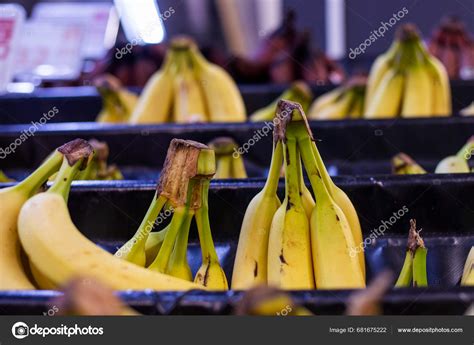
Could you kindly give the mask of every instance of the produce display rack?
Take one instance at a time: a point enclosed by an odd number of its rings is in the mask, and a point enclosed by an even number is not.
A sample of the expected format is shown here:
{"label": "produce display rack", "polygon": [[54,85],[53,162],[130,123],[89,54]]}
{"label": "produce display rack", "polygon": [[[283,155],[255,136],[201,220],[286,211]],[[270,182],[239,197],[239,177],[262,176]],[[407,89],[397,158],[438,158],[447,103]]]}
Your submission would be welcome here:
{"label": "produce display rack", "polygon": [[[464,263],[469,250],[474,244],[474,200],[468,190],[474,187],[474,177],[468,174],[452,175],[438,175],[428,174],[419,176],[339,177],[334,180],[352,199],[360,217],[364,237],[368,237],[373,230],[381,226],[383,221],[392,223],[382,235],[370,243],[366,248],[367,281],[388,267],[397,274],[403,262],[410,218],[416,218],[418,226],[423,228],[423,235],[429,255],[427,263],[429,288],[392,289],[384,298],[383,306],[385,314],[462,314],[474,299],[474,288],[458,287]],[[74,182],[69,202],[72,219],[85,236],[104,248],[112,252],[134,233],[153,195],[155,187],[154,182],[129,181],[84,182]],[[211,226],[220,260],[226,273],[230,279],[240,227],[245,210],[250,200],[263,187],[264,179],[249,179],[244,181],[212,181],[209,198]],[[191,291],[186,293],[176,292],[124,291],[119,293],[128,304],[147,314],[229,314],[241,295],[239,291],[217,292]],[[51,298],[57,296],[59,292],[49,291],[0,292],[0,312],[11,314],[31,314],[45,312],[50,308]],[[341,314],[350,291],[327,291],[315,290],[291,292],[296,301],[304,305],[317,314]],[[191,229],[189,260],[194,273],[200,265],[200,254],[196,230]],[[398,212],[399,218],[395,221],[390,217]],[[283,180],[278,191],[283,193]],[[398,210],[405,210],[403,216]]]}

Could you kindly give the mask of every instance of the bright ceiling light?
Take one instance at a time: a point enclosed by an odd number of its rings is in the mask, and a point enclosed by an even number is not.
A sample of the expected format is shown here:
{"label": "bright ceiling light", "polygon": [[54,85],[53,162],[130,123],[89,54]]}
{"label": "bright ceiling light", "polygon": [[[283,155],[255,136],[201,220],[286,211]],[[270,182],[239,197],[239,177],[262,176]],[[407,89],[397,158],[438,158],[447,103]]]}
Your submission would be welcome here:
{"label": "bright ceiling light", "polygon": [[140,45],[149,44],[156,44],[162,42],[165,36],[165,31],[156,0],[114,0],[115,5],[118,13],[126,36],[129,41]]}

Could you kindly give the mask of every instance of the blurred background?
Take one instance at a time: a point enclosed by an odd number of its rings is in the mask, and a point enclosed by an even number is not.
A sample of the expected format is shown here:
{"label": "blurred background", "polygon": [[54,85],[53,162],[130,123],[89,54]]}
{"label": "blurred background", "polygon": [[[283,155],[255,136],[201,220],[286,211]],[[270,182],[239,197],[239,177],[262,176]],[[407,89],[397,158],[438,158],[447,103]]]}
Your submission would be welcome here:
{"label": "blurred background", "polygon": [[[24,8],[24,23],[15,44],[11,66],[5,63],[0,68],[0,72],[4,74],[7,67],[14,80],[42,86],[59,85],[84,85],[101,73],[107,72],[116,75],[124,85],[143,87],[150,75],[160,67],[170,38],[180,34],[192,35],[208,59],[226,68],[238,83],[272,83],[283,84],[299,78],[313,84],[340,83],[346,76],[355,72],[367,72],[374,58],[389,47],[393,39],[396,25],[414,20],[426,40],[432,35],[443,19],[450,18],[463,23],[467,32],[474,30],[474,1],[418,0],[407,1],[397,0],[384,1],[370,0],[120,0],[110,1],[40,1],[22,0],[12,2]],[[352,54],[364,41],[368,42],[362,54]],[[383,30],[372,41],[367,41],[375,30]]]}

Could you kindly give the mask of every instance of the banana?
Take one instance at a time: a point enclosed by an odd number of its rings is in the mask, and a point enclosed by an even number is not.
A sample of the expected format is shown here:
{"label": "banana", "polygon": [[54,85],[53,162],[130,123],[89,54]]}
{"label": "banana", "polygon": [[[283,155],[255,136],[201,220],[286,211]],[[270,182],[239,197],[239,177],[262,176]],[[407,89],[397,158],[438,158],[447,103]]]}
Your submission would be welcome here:
{"label": "banana", "polygon": [[277,105],[280,99],[285,99],[293,101],[300,103],[305,110],[309,107],[312,97],[312,93],[309,87],[305,82],[301,81],[297,81],[292,84],[290,88],[285,91],[276,99],[271,103],[265,107],[254,112],[250,117],[250,121],[256,122],[261,121],[270,121],[274,118]]}
{"label": "banana", "polygon": [[204,99],[203,91],[194,75],[195,74],[191,66],[192,62],[185,52],[176,52],[176,61],[177,67],[173,76],[174,103],[173,112],[173,120],[177,123],[184,123],[207,122],[206,107]]}
{"label": "banana", "polygon": [[464,286],[474,286],[474,247],[471,247],[469,254],[464,267],[463,274],[461,280],[461,285]]}
{"label": "banana", "polygon": [[[355,248],[356,246],[349,223],[341,208],[337,205],[324,184],[321,175],[309,169],[308,173],[317,199],[316,205],[311,216],[311,240],[313,251],[313,261],[316,280],[316,287],[319,289],[336,289],[359,288],[365,287],[365,281],[358,257],[349,252],[349,248]],[[301,148],[302,156],[306,166],[306,162],[310,160],[315,160],[314,156],[311,150]]]}
{"label": "banana", "polygon": [[235,290],[243,290],[258,285],[267,284],[268,241],[270,229],[274,215],[281,203],[277,195],[277,191],[281,167],[282,167],[283,154],[282,143],[279,141],[273,144],[273,152],[268,176],[264,187],[250,202],[246,210],[240,232],[234,265],[231,287]]}
{"label": "banana", "polygon": [[278,140],[282,141],[285,166],[285,199],[274,215],[270,230],[268,245],[268,284],[283,289],[314,289],[314,280],[312,262],[309,222],[301,199],[300,190],[301,177],[299,173],[300,159],[296,139],[288,137],[286,133],[287,128],[280,122],[275,128]]}
{"label": "banana", "polygon": [[364,117],[368,119],[385,118],[392,118],[398,116],[399,112],[400,112],[405,80],[403,73],[395,69],[391,69],[385,73],[369,102],[366,101],[366,110]]}
{"label": "banana", "polygon": [[421,167],[418,163],[411,158],[411,157],[404,153],[400,153],[396,155],[391,159],[392,173],[399,175],[422,174],[427,174],[426,170]]}
{"label": "banana", "polygon": [[198,230],[202,256],[202,263],[195,277],[194,282],[198,284],[206,287],[211,290],[228,290],[228,284],[226,276],[219,262],[219,261],[212,237],[209,219],[209,214],[208,197],[210,181],[204,179],[201,183],[201,205],[195,212],[196,225]]}
{"label": "banana", "polygon": [[[292,109],[293,124],[290,124],[291,131],[291,135],[296,137],[304,166],[306,170],[311,183],[316,200],[316,207],[313,211],[312,216],[312,221],[315,216],[315,211],[318,206],[319,198],[317,191],[324,194],[329,193],[329,198],[326,198],[326,208],[328,213],[341,211],[344,217],[339,215],[338,227],[342,230],[335,235],[344,235],[345,241],[338,245],[346,244],[348,248],[356,248],[363,242],[362,233],[357,213],[352,203],[346,194],[338,187],[332,181],[327,171],[310,132],[303,109],[299,105],[292,102],[285,101],[281,101],[280,105],[281,109]],[[348,285],[354,284],[360,286],[365,285],[365,259],[363,251],[354,256],[357,263],[358,261],[358,270],[352,266],[353,257],[347,253],[344,254],[344,249],[338,252],[341,261],[349,260],[352,264],[345,268],[351,272],[346,279]],[[315,222],[311,222],[311,227],[312,239],[314,235]],[[327,207],[335,204],[338,208]],[[312,240],[313,253],[315,242]],[[316,264],[317,259],[313,256],[313,260]],[[362,279],[358,281],[360,272]],[[324,188],[322,188],[320,181],[322,181]],[[346,234],[349,229],[350,235]],[[351,243],[355,247],[350,247]]]}
{"label": "banana", "polygon": [[[345,90],[346,89],[342,86],[333,90],[322,95],[315,99],[308,111],[308,118],[313,119],[318,117],[319,112],[323,109],[339,100]],[[289,99],[283,97],[280,99]]]}
{"label": "banana", "polygon": [[312,119],[323,120],[334,120],[346,118],[349,114],[352,104],[354,103],[355,97],[353,90],[349,90],[344,92],[344,93],[337,102],[331,104],[321,109]]}
{"label": "banana", "polygon": [[[219,179],[227,179],[231,178],[236,179],[240,179],[247,178],[247,174],[242,156],[238,152],[238,145],[231,137],[218,137],[207,144],[215,151],[217,168],[214,178]],[[235,156],[236,152],[238,156]]]}
{"label": "banana", "polygon": [[87,276],[102,282],[114,289],[122,289],[186,290],[200,287],[195,284],[163,274],[150,271],[116,257],[96,245],[88,239],[76,228],[71,219],[66,202],[72,180],[85,159],[90,155],[92,148],[84,143],[80,143],[71,149],[68,155],[63,161],[59,174],[53,185],[48,192],[38,194],[26,202],[19,215],[18,226],[20,239],[28,258],[41,274],[56,286],[61,286],[75,276]]}
{"label": "banana", "polygon": [[399,288],[406,287],[410,287],[412,283],[413,277],[413,254],[411,250],[407,249],[403,266],[396,283],[395,282],[395,287]]}
{"label": "banana", "polygon": [[[396,40],[391,46],[387,52],[377,57],[372,66],[370,70],[369,77],[367,81],[367,89],[365,97],[365,104],[367,105],[371,103],[375,94],[380,86],[382,80],[392,67],[394,62],[395,57],[399,51],[400,47],[400,43]],[[366,111],[369,109],[365,109]]]}
{"label": "banana", "polygon": [[232,177],[235,179],[244,179],[248,177],[243,158],[240,154],[236,157],[235,157],[233,153],[232,158]]}
{"label": "banana", "polygon": [[401,116],[407,118],[432,116],[434,100],[434,86],[426,64],[418,63],[409,67],[406,73],[406,78],[403,102],[401,112]]}
{"label": "banana", "polygon": [[464,108],[460,111],[460,114],[463,116],[474,116],[474,103],[473,101],[470,105]]}
{"label": "banana", "polygon": [[233,164],[233,160],[234,158],[230,155],[223,155],[217,158],[217,166],[216,173],[214,177],[214,178],[219,179],[226,179],[233,178],[233,174],[232,170]]}
{"label": "banana", "polygon": [[208,62],[198,50],[195,44],[189,43],[189,40],[184,39],[184,42],[177,41],[177,44],[190,45],[190,55],[196,69],[196,74],[198,81],[202,87],[207,106],[209,118],[211,122],[246,122],[246,112],[243,100],[239,90],[235,82],[225,70],[219,66]]}
{"label": "banana", "polygon": [[472,156],[474,152],[474,136],[468,140],[464,146],[460,149],[456,155],[449,156],[440,161],[435,169],[435,173],[469,173],[470,169],[468,161]]}
{"label": "banana", "polygon": [[135,124],[163,123],[168,121],[171,115],[173,100],[173,80],[172,75],[174,55],[173,48],[168,53],[161,68],[150,77],[141,94],[137,104],[130,118],[130,123]]}
{"label": "banana", "polygon": [[419,233],[416,229],[416,220],[411,219],[405,259],[403,266],[397,281],[394,287],[408,287],[412,286],[417,287],[428,287],[426,262],[427,254],[427,250],[424,244],[424,242]]}
{"label": "banana", "polygon": [[138,97],[133,93],[123,88],[119,80],[115,77],[111,75],[106,75],[95,80],[94,82],[98,91],[102,98],[103,107],[97,118],[97,122],[112,123],[121,123],[128,121],[138,102]]}
{"label": "banana", "polygon": [[49,156],[45,162],[23,181],[12,187],[5,188],[0,190],[0,212],[2,215],[2,220],[0,223],[0,271],[2,272],[0,282],[0,290],[27,290],[35,288],[30,281],[24,268],[21,257],[21,247],[17,227],[18,216],[22,206],[41,186],[48,178],[52,174],[59,168],[63,157],[61,152],[57,150]]}
{"label": "banana", "polygon": [[446,70],[443,64],[435,57],[427,54],[427,60],[428,68],[432,78],[433,96],[432,114],[436,116],[448,116],[452,113],[452,109],[451,92],[449,78],[447,74]]}
{"label": "banana", "polygon": [[0,172],[0,183],[13,182],[15,181],[11,179],[7,176],[6,175],[1,169]]}

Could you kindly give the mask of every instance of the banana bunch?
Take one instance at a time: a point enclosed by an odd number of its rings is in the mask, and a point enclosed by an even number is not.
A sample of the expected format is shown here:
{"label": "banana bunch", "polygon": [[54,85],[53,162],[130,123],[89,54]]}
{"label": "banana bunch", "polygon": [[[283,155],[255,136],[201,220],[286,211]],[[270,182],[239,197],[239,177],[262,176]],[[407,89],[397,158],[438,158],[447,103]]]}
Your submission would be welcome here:
{"label": "banana bunch", "polygon": [[173,40],[166,56],[163,66],[149,80],[142,93],[129,122],[136,124],[174,122],[179,123],[214,122],[246,122],[246,112],[242,97],[234,81],[224,69],[207,61],[198,49],[195,43],[189,38],[180,37]]}
{"label": "banana bunch", "polygon": [[96,120],[97,122],[106,123],[124,123],[129,121],[130,117],[136,106],[138,101],[138,96],[135,94],[125,89],[117,78],[111,75],[105,75],[94,80],[94,84],[98,91],[102,99],[102,109]]}
{"label": "banana bunch", "polygon": [[[435,169],[435,173],[451,174],[454,173],[468,173],[472,171],[469,165],[469,161],[474,154],[474,135],[466,143],[458,152],[456,155],[449,156],[441,160],[437,165]],[[392,171],[395,174],[401,175],[414,174],[424,174],[428,172],[409,156],[404,153],[399,153],[393,157],[391,161]]]}
{"label": "banana bunch", "polygon": [[[228,290],[227,279],[219,261],[213,241],[210,227],[208,205],[208,197],[210,180],[216,171],[214,151],[207,146],[196,142],[173,139],[170,145],[163,170],[161,174],[156,193],[148,210],[141,224],[133,237],[116,252],[115,256],[141,267],[145,267],[149,270],[179,278],[188,281],[193,281],[192,273],[187,258],[188,239],[192,220],[195,219],[199,235],[202,254],[202,264],[194,278],[195,283],[213,290]],[[172,217],[168,226],[158,232],[152,232],[156,220],[165,204],[172,210]]]}
{"label": "banana bunch", "polygon": [[213,178],[220,179],[242,179],[247,178],[247,174],[242,156],[237,151],[238,147],[237,143],[230,137],[221,137],[215,139],[208,144],[209,147],[214,150],[216,157],[216,172]]}
{"label": "banana bunch", "polygon": [[0,183],[13,182],[15,181],[11,179],[10,179],[1,169],[0,172]]}
{"label": "banana bunch", "polygon": [[333,120],[350,118],[351,119],[362,117],[364,110],[364,102],[367,78],[363,76],[355,76],[349,80],[346,84],[320,96],[312,104],[308,112],[308,118],[314,120]]}
{"label": "banana bunch", "polygon": [[[362,242],[362,234],[357,214],[353,205],[347,195],[333,183],[325,167],[310,131],[303,109],[298,103],[282,100],[277,105],[276,117],[283,119],[274,126],[273,152],[268,176],[263,190],[254,197],[247,208],[242,225],[234,266],[232,285],[232,289],[247,289],[257,285],[266,284],[285,289],[312,289],[365,288],[365,260],[363,250],[356,251]],[[282,163],[285,168],[285,197],[282,202],[276,195]],[[305,185],[303,177],[303,166],[307,172],[317,203]]]}
{"label": "banana bunch", "polygon": [[461,281],[461,285],[466,286],[474,286],[474,246],[473,248],[472,246],[465,264]]}
{"label": "banana bunch", "polygon": [[372,66],[368,80],[366,93],[364,117],[369,119],[403,117],[407,118],[416,117],[449,116],[451,112],[451,97],[449,79],[445,68],[439,60],[429,53],[421,41],[417,28],[411,24],[404,24],[398,29],[395,40],[387,52],[378,57]]}
{"label": "banana bunch", "polygon": [[427,255],[427,249],[424,244],[423,240],[419,234],[421,230],[416,231],[416,220],[411,219],[405,260],[399,276],[395,285],[397,287],[424,287],[428,286],[426,261]]}
{"label": "banana bunch", "polygon": [[303,81],[297,81],[293,82],[289,89],[285,91],[276,99],[271,103],[265,107],[254,112],[250,117],[250,121],[256,122],[263,121],[269,121],[273,120],[278,102],[280,99],[284,99],[289,100],[300,103],[303,107],[306,112],[310,104],[313,97],[312,91],[307,84]]}
{"label": "banana bunch", "polygon": [[[77,139],[62,146],[48,158],[46,162],[23,182],[8,190],[2,190],[3,199],[0,204],[9,214],[9,224],[2,222],[2,226],[9,226],[6,230],[10,241],[2,244],[5,250],[1,251],[0,265],[6,265],[4,270],[2,266],[2,288],[17,288],[26,289],[35,287],[28,281],[21,265],[19,254],[18,236],[27,258],[33,276],[38,287],[49,289],[56,288],[66,283],[75,277],[87,276],[101,282],[114,289],[188,290],[201,287],[199,285],[167,275],[142,268],[118,258],[107,252],[85,237],[72,222],[67,205],[71,184],[79,170],[84,169],[90,161],[93,149],[89,143],[81,139]],[[59,171],[53,184],[47,192],[40,193],[27,200],[59,166]],[[18,232],[10,230],[15,228],[18,220]],[[6,271],[8,279],[3,279]]]}

